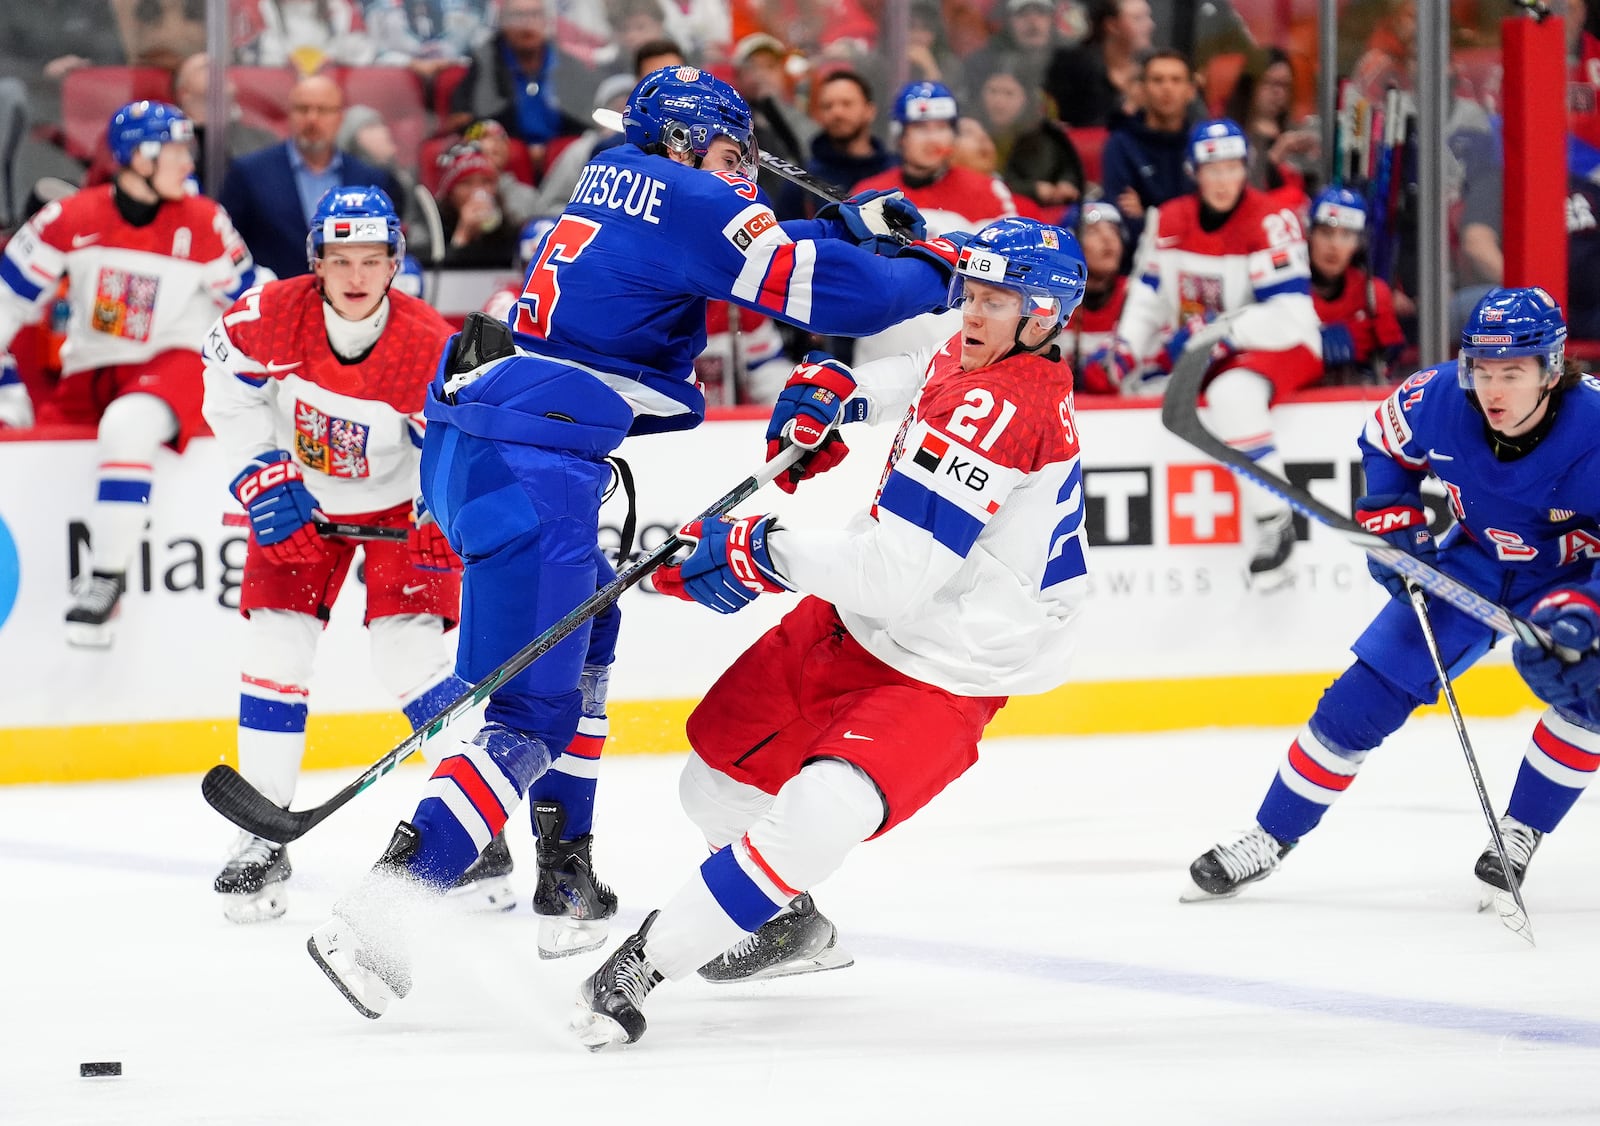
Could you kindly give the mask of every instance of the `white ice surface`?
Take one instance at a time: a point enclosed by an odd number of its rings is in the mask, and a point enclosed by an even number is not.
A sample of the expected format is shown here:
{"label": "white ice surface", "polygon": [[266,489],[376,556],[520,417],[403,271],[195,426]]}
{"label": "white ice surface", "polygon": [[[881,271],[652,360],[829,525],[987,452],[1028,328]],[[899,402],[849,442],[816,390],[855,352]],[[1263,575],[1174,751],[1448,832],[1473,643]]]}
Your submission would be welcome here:
{"label": "white ice surface", "polygon": [[[532,912],[444,919],[429,930],[415,961],[416,990],[379,1022],[364,1021],[331,989],[304,952],[305,938],[412,809],[421,773],[393,775],[291,848],[296,875],[286,918],[246,929],[225,923],[208,888],[232,833],[200,800],[197,780],[0,789],[0,1123],[364,1123],[821,1124],[1222,1123],[1600,1123],[1600,798],[1584,799],[1536,857],[1527,894],[1539,945],[1533,950],[1476,908],[1471,866],[1487,835],[1459,748],[1446,721],[1420,719],[1372,756],[1358,783],[1277,875],[1231,902],[1179,905],[1185,865],[1218,836],[1249,824],[1292,731],[1190,732],[1171,736],[993,742],[979,765],[913,821],[863,848],[816,894],[858,959],[853,969],[755,986],[667,983],[649,998],[649,1034],[631,1049],[589,1055],[565,1031],[573,993],[599,955],[540,962]],[[615,940],[690,876],[703,851],[676,803],[676,756],[607,761],[597,828],[596,865],[625,903]],[[1505,801],[1532,717],[1471,725],[1497,807]],[[296,805],[319,801],[355,772],[308,776]],[[510,833],[525,887],[532,854],[524,815]],[[121,1079],[78,1079],[79,1062],[121,1060]]]}

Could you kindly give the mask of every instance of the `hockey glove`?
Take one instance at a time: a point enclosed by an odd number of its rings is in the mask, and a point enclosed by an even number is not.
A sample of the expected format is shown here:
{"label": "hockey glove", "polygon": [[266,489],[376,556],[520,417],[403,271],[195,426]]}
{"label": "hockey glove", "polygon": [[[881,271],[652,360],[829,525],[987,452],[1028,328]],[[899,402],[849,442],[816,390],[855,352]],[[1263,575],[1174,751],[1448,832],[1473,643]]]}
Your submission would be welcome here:
{"label": "hockey glove", "polygon": [[968,232],[951,232],[937,238],[911,242],[898,248],[895,258],[910,257],[919,258],[939,270],[946,284],[955,273],[961,250],[972,237]]}
{"label": "hockey glove", "polygon": [[[1380,536],[1392,546],[1399,548],[1431,566],[1435,562],[1436,548],[1419,495],[1384,494],[1363,496],[1357,503],[1355,518],[1367,531]],[[1409,599],[1405,577],[1369,556],[1368,567],[1373,579],[1386,587],[1392,597],[1404,601]]]}
{"label": "hockey glove", "polygon": [[680,562],[660,568],[654,574],[654,586],[659,592],[699,603],[724,614],[734,613],[763,593],[776,593],[790,589],[776,573],[767,544],[768,535],[778,527],[774,516],[766,515],[732,519],[695,520],[682,527],[676,535],[693,546],[690,555]]}
{"label": "hockey glove", "polygon": [[926,224],[918,209],[898,190],[877,190],[860,192],[839,203],[828,203],[818,210],[816,218],[838,222],[844,226],[851,241],[877,255],[892,256],[907,242],[926,238]]}
{"label": "hockey glove", "polygon": [[767,431],[767,460],[773,460],[790,442],[813,451],[776,479],[778,488],[792,494],[800,481],[831,469],[842,461],[849,450],[836,429],[841,423],[865,419],[867,406],[866,400],[851,398],[857,384],[848,366],[822,352],[812,351],[797,365],[775,403]]}
{"label": "hockey glove", "polygon": [[1331,323],[1323,326],[1321,330],[1321,341],[1323,361],[1325,370],[1331,371],[1346,367],[1354,366],[1357,362],[1355,343],[1348,327],[1341,323]]}
{"label": "hockey glove", "polygon": [[230,483],[230,490],[246,509],[254,538],[267,562],[280,565],[316,562],[323,557],[323,548],[313,522],[320,517],[315,500],[304,484],[300,468],[283,449],[261,454]]}
{"label": "hockey glove", "polygon": [[1556,644],[1578,650],[1583,654],[1577,661],[1568,664],[1553,652],[1518,641],[1513,644],[1512,655],[1517,669],[1532,691],[1543,701],[1559,708],[1573,709],[1593,701],[1596,690],[1600,688],[1600,652],[1596,649],[1600,636],[1600,606],[1585,593],[1571,589],[1559,589],[1548,594],[1535,605],[1529,615],[1530,621],[1547,629]]}
{"label": "hockey glove", "polygon": [[0,351],[0,427],[23,429],[31,427],[34,422],[33,408],[30,395],[18,372],[14,359],[8,352]]}
{"label": "hockey glove", "polygon": [[1119,340],[1109,347],[1101,349],[1092,354],[1085,363],[1086,388],[1094,389],[1097,383],[1101,383],[1112,393],[1130,393],[1129,381],[1140,366],[1129,345]]}
{"label": "hockey glove", "polygon": [[413,523],[407,535],[407,548],[410,561],[413,566],[423,571],[459,571],[462,567],[462,561],[450,545],[443,531],[438,525],[422,497],[418,495],[413,502]]}
{"label": "hockey glove", "polygon": [[[1191,339],[1210,323],[1211,319],[1197,314],[1186,319],[1167,341],[1164,348],[1168,370],[1174,368],[1178,360],[1187,349]],[[1237,350],[1230,340],[1225,338],[1214,343],[1211,350],[1211,362],[1217,362],[1234,354]]]}

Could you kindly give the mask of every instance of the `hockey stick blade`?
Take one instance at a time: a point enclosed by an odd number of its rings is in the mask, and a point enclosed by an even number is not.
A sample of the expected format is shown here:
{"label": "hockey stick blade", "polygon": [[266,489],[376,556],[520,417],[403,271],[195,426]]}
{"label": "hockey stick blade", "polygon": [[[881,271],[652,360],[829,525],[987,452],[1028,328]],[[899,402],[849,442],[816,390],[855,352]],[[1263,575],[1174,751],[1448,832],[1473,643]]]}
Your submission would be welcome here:
{"label": "hockey stick blade", "polygon": [[1415,582],[1459,611],[1501,633],[1554,652],[1565,661],[1576,661],[1581,654],[1569,648],[1555,645],[1546,630],[1490,600],[1468,586],[1370,532],[1350,518],[1318,500],[1314,496],[1265,469],[1209,431],[1198,417],[1198,400],[1213,346],[1225,337],[1229,325],[1219,320],[1195,335],[1175,365],[1164,394],[1161,419],[1166,429],[1230,469],[1288,502],[1295,510],[1323,524],[1393,571]]}
{"label": "hockey stick blade", "polygon": [[[220,814],[249,833],[283,844],[298,839],[410,756],[494,692],[496,688],[525,669],[587,621],[617,601],[623,593],[666,562],[687,543],[674,535],[619,573],[616,579],[590,596],[476,684],[321,805],[302,810],[288,810],[278,806],[243,778],[233,766],[223,763],[209,769],[202,782],[202,797]],[[700,513],[698,519],[713,519],[725,514],[813,451],[791,445]]]}

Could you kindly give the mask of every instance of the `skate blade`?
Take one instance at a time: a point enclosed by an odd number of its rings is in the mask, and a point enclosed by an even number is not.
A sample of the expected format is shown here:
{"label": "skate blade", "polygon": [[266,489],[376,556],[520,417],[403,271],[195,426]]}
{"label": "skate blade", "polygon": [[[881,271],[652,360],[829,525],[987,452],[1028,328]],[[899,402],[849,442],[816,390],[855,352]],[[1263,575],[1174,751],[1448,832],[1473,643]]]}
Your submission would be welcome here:
{"label": "skate blade", "polygon": [[582,1045],[592,1052],[597,1052],[611,1046],[623,1046],[629,1043],[627,1033],[620,1023],[610,1017],[592,1010],[581,995],[569,1023],[569,1028]]}
{"label": "skate blade", "polygon": [[287,909],[286,890],[279,884],[256,893],[243,895],[230,893],[220,894],[224,917],[230,922],[243,925],[273,920],[283,916]]}
{"label": "skate blade", "polygon": [[855,963],[853,956],[838,946],[830,946],[816,956],[779,964],[740,978],[701,978],[707,982],[714,985],[741,984],[847,968],[852,967]]}
{"label": "skate blade", "polygon": [[378,1020],[384,1013],[393,994],[373,975],[378,987],[371,997],[363,998],[357,995],[344,980],[320,947],[316,933],[307,939],[307,951],[328,979],[355,1010],[368,1019]]}
{"label": "skate blade", "polygon": [[541,917],[537,940],[538,952],[541,959],[550,960],[568,957],[594,949],[605,943],[609,930],[609,920],[578,920],[561,917]]}
{"label": "skate blade", "polygon": [[502,912],[514,909],[517,902],[515,891],[508,879],[501,877],[492,877],[449,889],[446,893],[446,900],[466,913],[486,912]]}
{"label": "skate blade", "polygon": [[66,622],[65,627],[65,639],[70,646],[81,648],[106,649],[113,645],[115,638],[115,630],[111,623],[101,625],[73,622]]}
{"label": "skate blade", "polygon": [[1249,586],[1253,592],[1263,594],[1274,594],[1292,585],[1294,576],[1293,570],[1285,564],[1270,571],[1249,574]]}
{"label": "skate blade", "polygon": [[1241,889],[1237,888],[1223,893],[1213,893],[1200,888],[1191,878],[1178,896],[1179,903],[1191,903],[1224,901],[1236,897]]}

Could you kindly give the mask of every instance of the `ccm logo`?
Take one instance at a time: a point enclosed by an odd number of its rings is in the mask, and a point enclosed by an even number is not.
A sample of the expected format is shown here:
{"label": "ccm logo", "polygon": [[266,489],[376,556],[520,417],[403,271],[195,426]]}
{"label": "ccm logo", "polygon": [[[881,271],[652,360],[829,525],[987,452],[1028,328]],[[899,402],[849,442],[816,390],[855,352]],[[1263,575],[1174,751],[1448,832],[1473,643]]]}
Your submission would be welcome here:
{"label": "ccm logo", "polygon": [[299,479],[303,476],[296,465],[288,460],[270,464],[241,484],[238,500],[247,505],[266,490],[283,484],[288,480]]}
{"label": "ccm logo", "polygon": [[1363,523],[1367,531],[1381,535],[1394,531],[1411,527],[1414,522],[1414,514],[1406,510],[1395,510],[1391,509],[1369,515]]}

